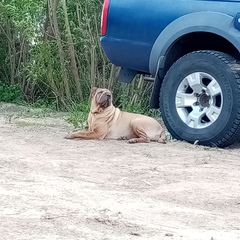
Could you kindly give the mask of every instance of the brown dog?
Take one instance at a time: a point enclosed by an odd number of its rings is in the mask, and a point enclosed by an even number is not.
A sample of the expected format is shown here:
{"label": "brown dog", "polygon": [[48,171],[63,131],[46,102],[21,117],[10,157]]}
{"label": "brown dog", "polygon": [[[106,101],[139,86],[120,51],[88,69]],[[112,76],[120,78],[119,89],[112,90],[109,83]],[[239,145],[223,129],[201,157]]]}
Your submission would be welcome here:
{"label": "brown dog", "polygon": [[91,92],[92,98],[90,112],[88,118],[88,131],[82,131],[74,132],[66,136],[65,138],[70,139],[76,138],[83,139],[126,139],[130,143],[137,143],[144,142],[157,141],[161,143],[166,143],[166,138],[164,129],[161,126],[156,120],[150,117],[139,114],[137,114],[120,111],[120,109],[113,106],[112,101],[112,93],[107,89],[93,87]]}

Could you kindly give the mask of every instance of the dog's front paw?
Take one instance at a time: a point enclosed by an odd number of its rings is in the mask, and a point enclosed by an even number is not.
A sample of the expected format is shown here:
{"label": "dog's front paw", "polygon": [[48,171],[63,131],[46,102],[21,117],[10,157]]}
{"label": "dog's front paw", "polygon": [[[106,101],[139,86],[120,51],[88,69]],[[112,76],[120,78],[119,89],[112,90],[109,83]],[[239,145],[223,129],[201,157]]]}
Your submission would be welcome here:
{"label": "dog's front paw", "polygon": [[64,137],[66,139],[74,139],[75,138],[74,134],[69,134]]}

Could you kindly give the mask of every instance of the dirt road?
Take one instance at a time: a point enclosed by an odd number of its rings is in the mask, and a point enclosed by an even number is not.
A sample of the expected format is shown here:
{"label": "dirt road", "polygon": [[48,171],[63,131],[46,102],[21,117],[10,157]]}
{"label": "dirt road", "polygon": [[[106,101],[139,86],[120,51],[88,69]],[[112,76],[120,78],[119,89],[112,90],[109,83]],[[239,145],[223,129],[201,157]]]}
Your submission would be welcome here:
{"label": "dirt road", "polygon": [[196,146],[181,142],[172,141],[164,145],[156,143],[129,145],[124,141],[81,141],[65,140],[64,135],[73,129],[59,115],[52,118],[28,118],[10,113],[5,109],[0,112],[0,240],[7,240],[138,240],[152,239],[161,240],[235,240],[240,239],[240,146],[236,145],[228,149],[219,149]]}

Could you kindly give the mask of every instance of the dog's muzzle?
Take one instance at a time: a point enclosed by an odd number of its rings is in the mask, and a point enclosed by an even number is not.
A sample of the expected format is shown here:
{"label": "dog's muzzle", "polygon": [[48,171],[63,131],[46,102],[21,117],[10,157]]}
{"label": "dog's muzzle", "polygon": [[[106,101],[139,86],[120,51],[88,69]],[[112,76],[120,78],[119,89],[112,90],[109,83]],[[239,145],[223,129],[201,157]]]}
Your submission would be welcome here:
{"label": "dog's muzzle", "polygon": [[112,96],[111,92],[103,92],[99,97],[98,103],[100,106],[105,108],[111,105],[112,101]]}

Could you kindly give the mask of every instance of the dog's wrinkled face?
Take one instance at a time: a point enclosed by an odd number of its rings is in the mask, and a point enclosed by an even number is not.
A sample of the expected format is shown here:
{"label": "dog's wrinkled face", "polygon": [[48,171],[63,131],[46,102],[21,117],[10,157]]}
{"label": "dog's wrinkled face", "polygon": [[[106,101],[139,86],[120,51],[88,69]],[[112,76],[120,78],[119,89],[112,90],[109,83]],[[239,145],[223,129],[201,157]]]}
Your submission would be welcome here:
{"label": "dog's wrinkled face", "polygon": [[103,88],[94,88],[96,87],[92,88],[92,98],[98,106],[99,106],[104,109],[108,107],[112,104],[112,92],[111,94],[110,90]]}

